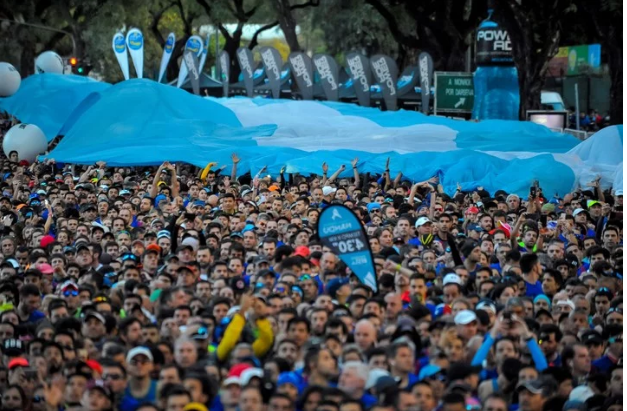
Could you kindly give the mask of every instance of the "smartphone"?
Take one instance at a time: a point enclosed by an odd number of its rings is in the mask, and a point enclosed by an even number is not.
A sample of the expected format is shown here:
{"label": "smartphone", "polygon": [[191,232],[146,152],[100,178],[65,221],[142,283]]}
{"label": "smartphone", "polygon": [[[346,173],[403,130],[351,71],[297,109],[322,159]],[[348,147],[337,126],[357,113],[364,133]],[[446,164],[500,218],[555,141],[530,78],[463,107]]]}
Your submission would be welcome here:
{"label": "smartphone", "polygon": [[541,215],[540,217],[540,221],[542,225],[543,228],[547,228],[547,215]]}

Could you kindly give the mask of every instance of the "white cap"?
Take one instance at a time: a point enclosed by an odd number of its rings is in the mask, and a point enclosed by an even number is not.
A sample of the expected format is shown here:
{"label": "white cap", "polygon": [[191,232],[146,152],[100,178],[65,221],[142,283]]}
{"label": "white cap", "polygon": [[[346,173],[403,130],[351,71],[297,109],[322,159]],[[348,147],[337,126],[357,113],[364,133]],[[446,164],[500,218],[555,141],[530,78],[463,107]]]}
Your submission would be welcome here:
{"label": "white cap", "polygon": [[619,189],[617,190],[616,190],[614,194],[617,196],[622,196],[623,194],[623,189]]}
{"label": "white cap", "polygon": [[336,192],[337,190],[337,189],[330,186],[325,186],[322,188],[323,196],[328,196]]}
{"label": "white cap", "polygon": [[236,376],[231,376],[233,377],[229,377],[223,382],[223,386],[228,386],[234,384],[238,385],[242,385],[241,382],[241,378]]}
{"label": "white cap", "polygon": [[420,227],[425,224],[427,223],[431,223],[431,221],[429,218],[425,217],[421,217],[416,221],[415,226],[416,228]]}
{"label": "white cap", "polygon": [[477,317],[476,315],[473,311],[469,310],[462,310],[455,315],[454,321],[456,325],[465,325],[469,324],[474,321],[477,321]]}
{"label": "white cap", "polygon": [[594,395],[593,391],[589,386],[582,385],[573,389],[570,393],[569,397],[569,401],[585,402],[588,399]]}
{"label": "white cap", "polygon": [[457,284],[461,286],[462,286],[463,283],[461,279],[458,275],[453,273],[448,273],[450,274],[445,275],[443,279],[443,285],[452,284],[450,283]]}
{"label": "white cap", "polygon": [[241,385],[241,386],[245,386],[249,383],[252,378],[256,377],[261,379],[264,375],[264,371],[262,369],[258,368],[250,368],[245,370],[241,373],[239,381]]}
{"label": "white cap", "polygon": [[181,243],[181,245],[185,245],[186,246],[188,245],[192,247],[194,251],[194,252],[198,250],[199,246],[199,240],[195,238],[190,236],[191,237],[186,237]]}
{"label": "white cap", "polygon": [[365,390],[369,390],[375,386],[379,378],[386,376],[390,376],[389,372],[385,370],[377,368],[370,370],[367,381],[366,380]]}
{"label": "white cap", "polygon": [[143,355],[147,357],[151,362],[154,361],[153,355],[149,349],[145,347],[140,346],[134,348],[129,351],[126,358],[126,363],[130,363],[133,358],[139,355]]}
{"label": "white cap", "polygon": [[576,306],[575,306],[574,302],[569,299],[567,300],[560,300],[555,304],[558,306],[562,306],[566,305],[570,306],[572,310],[575,310]]}
{"label": "white cap", "polygon": [[582,208],[578,208],[573,211],[573,216],[576,216],[580,213],[584,211],[586,211]]}

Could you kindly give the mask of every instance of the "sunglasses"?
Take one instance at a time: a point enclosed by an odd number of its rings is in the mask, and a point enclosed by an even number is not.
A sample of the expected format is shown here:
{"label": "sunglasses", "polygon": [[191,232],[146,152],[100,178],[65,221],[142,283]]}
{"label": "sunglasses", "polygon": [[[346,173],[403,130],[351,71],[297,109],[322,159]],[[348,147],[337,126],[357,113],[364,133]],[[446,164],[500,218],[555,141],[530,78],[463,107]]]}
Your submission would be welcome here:
{"label": "sunglasses", "polygon": [[64,291],[63,294],[65,297],[74,296],[74,297],[78,296],[79,292],[77,290],[73,290],[71,291]]}

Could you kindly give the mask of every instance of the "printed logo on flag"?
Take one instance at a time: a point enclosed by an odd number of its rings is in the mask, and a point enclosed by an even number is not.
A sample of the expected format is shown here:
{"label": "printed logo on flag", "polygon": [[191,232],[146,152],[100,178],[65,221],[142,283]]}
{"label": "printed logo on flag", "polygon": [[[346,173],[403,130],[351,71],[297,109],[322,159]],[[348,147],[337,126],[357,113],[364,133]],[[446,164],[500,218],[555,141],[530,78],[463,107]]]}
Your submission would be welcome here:
{"label": "printed logo on flag", "polygon": [[174,46],[174,36],[170,36],[172,35],[168,36],[167,40],[165,44],[164,50],[168,53],[172,53]]}
{"label": "printed logo on flag", "polygon": [[124,36],[120,34],[121,35],[116,35],[115,39],[114,40],[114,47],[116,52],[119,53],[123,53],[126,51],[126,47],[125,40]]}
{"label": "printed logo on flag", "polygon": [[130,34],[128,44],[129,44],[129,48],[133,50],[139,50],[142,48],[143,44],[143,36],[141,32],[134,32]]}

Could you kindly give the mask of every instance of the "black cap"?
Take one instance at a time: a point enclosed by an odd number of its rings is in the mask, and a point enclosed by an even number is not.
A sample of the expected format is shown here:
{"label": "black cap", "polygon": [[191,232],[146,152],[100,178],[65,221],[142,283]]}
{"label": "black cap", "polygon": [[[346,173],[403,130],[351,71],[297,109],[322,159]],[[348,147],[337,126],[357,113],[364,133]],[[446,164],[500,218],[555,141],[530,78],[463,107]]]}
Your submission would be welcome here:
{"label": "black cap", "polygon": [[603,343],[603,339],[601,334],[594,330],[589,330],[591,331],[587,331],[582,335],[581,339],[583,343],[587,345],[590,344],[594,344],[598,345]]}

